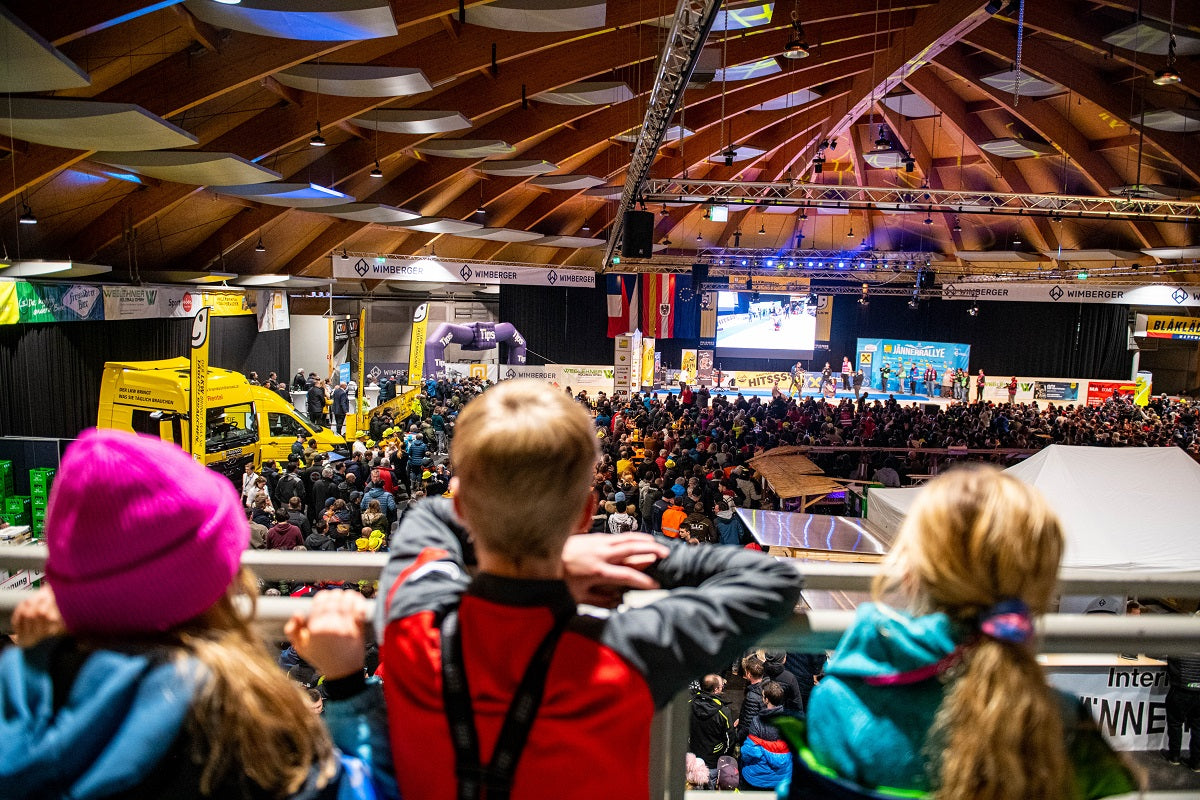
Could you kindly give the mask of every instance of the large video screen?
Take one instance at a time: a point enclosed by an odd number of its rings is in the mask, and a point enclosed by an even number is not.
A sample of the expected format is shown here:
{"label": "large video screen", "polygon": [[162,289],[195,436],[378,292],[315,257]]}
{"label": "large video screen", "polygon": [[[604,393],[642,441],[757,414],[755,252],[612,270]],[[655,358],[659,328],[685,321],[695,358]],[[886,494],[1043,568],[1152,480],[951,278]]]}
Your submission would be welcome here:
{"label": "large video screen", "polygon": [[815,344],[817,307],[806,304],[807,294],[776,294],[741,292],[718,292],[716,347],[719,355],[731,357],[769,357],[807,359],[812,357]]}

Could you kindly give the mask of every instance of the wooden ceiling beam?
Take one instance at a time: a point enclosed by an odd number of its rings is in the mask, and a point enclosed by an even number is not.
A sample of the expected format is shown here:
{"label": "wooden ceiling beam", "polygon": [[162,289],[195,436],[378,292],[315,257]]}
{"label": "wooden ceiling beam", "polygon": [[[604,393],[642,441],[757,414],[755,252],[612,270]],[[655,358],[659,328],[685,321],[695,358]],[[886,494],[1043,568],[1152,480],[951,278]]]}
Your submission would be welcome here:
{"label": "wooden ceiling beam", "polygon": [[200,20],[184,5],[179,4],[171,7],[171,11],[175,14],[183,26],[190,34],[193,40],[210,52],[216,52],[220,49],[221,39],[228,35],[228,31],[224,32],[207,23]]}
{"label": "wooden ceiling beam", "polygon": [[58,47],[85,36],[177,4],[184,0],[92,0],[72,6],[68,13],[60,3],[43,0],[10,0],[6,4],[10,11],[52,44]]}
{"label": "wooden ceiling beam", "polygon": [[1125,11],[1130,14],[1129,23],[1133,22],[1138,13],[1164,21],[1169,21],[1173,12],[1176,25],[1200,35],[1200,4],[1179,0],[1175,2],[1171,0],[1089,0],[1094,4]]}

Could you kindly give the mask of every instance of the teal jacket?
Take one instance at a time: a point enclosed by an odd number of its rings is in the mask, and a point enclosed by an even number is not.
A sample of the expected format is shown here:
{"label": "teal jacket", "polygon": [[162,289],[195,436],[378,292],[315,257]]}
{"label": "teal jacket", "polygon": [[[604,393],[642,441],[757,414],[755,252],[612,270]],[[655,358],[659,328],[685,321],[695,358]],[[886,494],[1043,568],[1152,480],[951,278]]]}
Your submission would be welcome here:
{"label": "teal jacket", "polygon": [[[923,750],[946,688],[934,667],[945,663],[965,636],[944,613],[913,617],[885,606],[868,603],[858,606],[855,623],[847,630],[825,669],[825,676],[812,693],[807,713],[807,741],[818,764],[863,787],[925,792],[932,788],[930,766]],[[1132,775],[1106,743],[1076,698],[1061,694],[1069,752],[1077,772],[1078,798],[1091,798],[1137,790]],[[903,674],[927,679],[875,686],[866,679],[891,678]]]}

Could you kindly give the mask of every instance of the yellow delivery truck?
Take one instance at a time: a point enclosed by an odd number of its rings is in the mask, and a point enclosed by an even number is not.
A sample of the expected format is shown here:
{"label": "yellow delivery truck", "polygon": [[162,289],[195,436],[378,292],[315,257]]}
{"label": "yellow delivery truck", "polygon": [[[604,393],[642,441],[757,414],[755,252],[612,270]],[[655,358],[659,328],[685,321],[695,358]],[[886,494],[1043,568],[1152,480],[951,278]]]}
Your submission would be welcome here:
{"label": "yellow delivery truck", "polygon": [[[261,387],[250,385],[244,376],[232,371],[209,368],[204,464],[232,478],[238,485],[246,462],[257,468],[263,459],[286,459],[298,435],[316,439],[320,450],[347,450],[345,440],[326,429],[313,425],[280,397]],[[106,362],[102,379],[97,426],[154,435],[190,451],[189,405],[190,363],[185,357],[158,361],[138,362]]]}

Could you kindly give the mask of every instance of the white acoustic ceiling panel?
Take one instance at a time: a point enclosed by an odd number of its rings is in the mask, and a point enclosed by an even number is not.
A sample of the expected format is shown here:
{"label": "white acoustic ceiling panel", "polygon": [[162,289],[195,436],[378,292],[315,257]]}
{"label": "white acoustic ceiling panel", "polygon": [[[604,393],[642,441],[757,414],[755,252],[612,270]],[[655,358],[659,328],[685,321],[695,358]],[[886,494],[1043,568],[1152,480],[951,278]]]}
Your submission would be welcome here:
{"label": "white acoustic ceiling panel", "polygon": [[604,179],[588,175],[568,174],[566,175],[545,175],[533,178],[529,181],[530,185],[556,190],[571,190],[575,191],[589,189],[600,186],[605,183]]}
{"label": "white acoustic ceiling panel", "polygon": [[1078,249],[1074,250],[1060,249],[1041,251],[1044,256],[1063,262],[1097,262],[1134,261],[1143,257],[1141,251],[1133,251],[1106,249]]}
{"label": "white acoustic ceiling panel", "polygon": [[432,86],[422,70],[413,68],[358,64],[329,64],[307,63],[274,74],[274,78],[284,85],[304,91],[328,95],[352,97],[398,97],[418,94],[432,90]]}
{"label": "white acoustic ceiling panel", "polygon": [[763,111],[796,108],[804,105],[820,97],[821,93],[806,89],[801,89],[783,95],[755,106],[753,110]]}
{"label": "white acoustic ceiling panel", "polygon": [[[44,277],[56,280],[61,280],[90,277],[111,272],[112,266],[70,261],[20,260],[0,268],[0,278],[29,278]],[[77,303],[90,307],[97,298],[88,290],[78,299]],[[86,317],[86,312],[79,315]],[[77,312],[82,309],[75,308]]]}
{"label": "white acoustic ceiling panel", "polygon": [[324,214],[347,220],[380,224],[390,224],[418,219],[422,216],[415,212],[382,204],[372,203],[348,203],[344,204],[309,208],[310,212]]}
{"label": "white acoustic ceiling panel", "polygon": [[434,140],[426,142],[415,148],[417,152],[427,155],[444,157],[478,159],[515,153],[515,148],[501,140],[480,140],[454,139],[452,140]]}
{"label": "white acoustic ceiling panel", "polygon": [[1044,260],[1040,254],[1006,250],[999,251],[955,251],[956,257],[968,262],[997,263],[1020,262],[1039,262]]}
{"label": "white acoustic ceiling panel", "polygon": [[604,185],[583,191],[584,196],[593,198],[610,199],[620,199],[623,193],[624,185]]}
{"label": "white acoustic ceiling panel", "polygon": [[603,27],[605,23],[606,0],[495,0],[488,4],[469,8],[466,17],[466,23],[495,29],[524,32],[557,32],[581,30]]}
{"label": "white acoustic ceiling panel", "polygon": [[924,118],[937,116],[938,110],[923,98],[913,92],[890,95],[882,99],[883,105],[907,118]]}
{"label": "white acoustic ceiling panel", "polygon": [[977,144],[981,149],[996,156],[1012,159],[1027,158],[1055,154],[1057,151],[1052,145],[1016,137],[1005,137],[991,140]]}
{"label": "white acoustic ceiling panel", "polygon": [[[1103,41],[1116,47],[1141,53],[1164,55],[1168,54],[1168,46],[1171,30],[1168,24],[1155,19],[1143,17],[1140,21],[1120,29],[1103,37]],[[1200,39],[1185,29],[1176,29],[1176,54],[1182,56],[1200,54]]]}
{"label": "white acoustic ceiling panel", "polygon": [[130,104],[68,99],[20,97],[7,99],[4,104],[4,119],[0,119],[0,133],[21,140],[68,149],[114,151],[152,150],[191,146],[197,143],[197,138],[139,106]]}
{"label": "white acoustic ceiling panel", "polygon": [[[1047,96],[1063,93],[1067,90],[1062,85],[1042,80],[1022,70],[1019,86],[1021,95],[1034,97]],[[1017,73],[1013,68],[988,75],[979,79],[984,83],[1005,93],[1013,93],[1017,87]]]}
{"label": "white acoustic ceiling panel", "polygon": [[842,216],[849,215],[850,211],[848,208],[839,208],[822,206],[817,208],[816,210],[819,215],[827,215]]}
{"label": "white acoustic ceiling panel", "polygon": [[311,41],[351,41],[396,36],[397,30],[389,0],[241,0],[236,5],[210,0],[187,0],[186,7],[199,19],[214,26],[262,36]]}
{"label": "white acoustic ceiling panel", "polygon": [[459,234],[484,228],[483,224],[450,218],[432,217],[420,217],[412,220],[396,223],[392,226],[429,233],[442,234]]}
{"label": "white acoustic ceiling panel", "polygon": [[159,150],[136,152],[99,152],[92,155],[92,160],[138,174],[161,180],[197,185],[220,186],[255,184],[280,180],[280,174],[232,153],[188,151]]}
{"label": "white acoustic ceiling panel", "polygon": [[1182,259],[1195,259],[1200,258],[1200,247],[1196,246],[1191,246],[1187,247],[1164,247],[1143,249],[1142,252],[1157,259],[1165,259],[1169,260]]}
{"label": "white acoustic ceiling panel", "polygon": [[891,147],[881,149],[866,150],[862,155],[864,161],[870,166],[877,169],[894,169],[903,165],[906,153]]}
{"label": "white acoustic ceiling panel", "polygon": [[1140,114],[1130,119],[1133,124],[1142,124],[1146,127],[1164,131],[1180,133],[1192,133],[1200,130],[1200,111],[1193,109],[1184,109],[1178,110],[1165,109],[1154,111],[1146,112],[1144,118]]}
{"label": "white acoustic ceiling panel", "polygon": [[426,135],[470,128],[473,124],[461,112],[415,109],[375,109],[351,120],[358,127],[392,133]]}
{"label": "white acoustic ceiling panel", "polygon": [[[742,144],[743,145],[735,145],[731,148],[736,152],[732,160],[736,163],[754,159],[764,154],[766,150]],[[722,151],[709,157],[708,161],[723,164],[725,157]]]}
{"label": "white acoustic ceiling panel", "polygon": [[89,75],[14,15],[4,6],[0,6],[0,69],[0,92],[9,93],[53,91],[84,87],[91,84]]}
{"label": "white acoustic ceiling panel", "polygon": [[578,249],[600,246],[605,244],[605,240],[597,238],[569,236],[555,236],[544,236],[529,243],[535,246],[541,246]]}
{"label": "white acoustic ceiling panel", "polygon": [[1162,200],[1182,199],[1196,196],[1200,191],[1194,188],[1181,186],[1172,186],[1160,184],[1129,184],[1109,188],[1110,194],[1116,196],[1143,199]]}
{"label": "white acoustic ceiling panel", "polygon": [[[694,131],[681,126],[676,125],[668,128],[664,134],[663,139],[664,144],[679,140],[692,135]],[[636,142],[640,136],[641,126],[638,127],[614,137],[615,140],[630,143]]]}
{"label": "white acoustic ceiling panel", "polygon": [[617,81],[585,81],[566,85],[558,89],[537,94],[532,99],[549,104],[564,105],[606,105],[624,102],[633,98],[634,94],[626,83]]}
{"label": "white acoustic ceiling panel", "polygon": [[246,186],[235,186],[217,187],[213,190],[220,194],[240,197],[266,204],[305,209],[353,203],[355,198],[335,190],[315,184],[305,183],[269,183]]}
{"label": "white acoustic ceiling panel", "polygon": [[773,56],[756,61],[716,70],[714,80],[729,82],[761,78],[782,72],[782,68]]}
{"label": "white acoustic ceiling panel", "polygon": [[527,242],[542,238],[542,234],[535,232],[505,228],[482,228],[477,230],[467,231],[457,234],[464,237],[512,243]]}
{"label": "white acoustic ceiling panel", "polygon": [[483,164],[478,169],[485,174],[504,177],[522,177],[542,175],[558,169],[557,165],[549,162],[538,160],[512,160],[508,161],[494,161]]}

